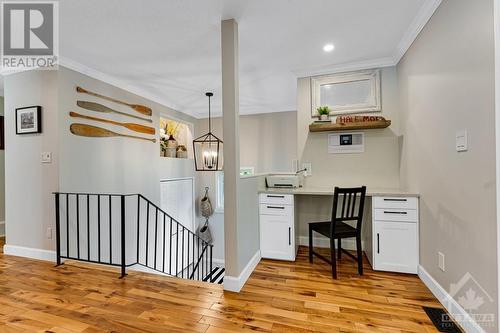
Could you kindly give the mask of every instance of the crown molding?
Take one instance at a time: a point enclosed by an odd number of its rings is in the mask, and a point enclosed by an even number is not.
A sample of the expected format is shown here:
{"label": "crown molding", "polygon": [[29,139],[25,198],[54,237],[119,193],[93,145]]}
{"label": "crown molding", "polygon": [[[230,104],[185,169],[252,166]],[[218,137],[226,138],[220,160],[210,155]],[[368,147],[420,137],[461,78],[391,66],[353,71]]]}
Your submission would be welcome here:
{"label": "crown molding", "polygon": [[382,58],[362,61],[328,65],[314,68],[306,69],[300,69],[291,71],[299,78],[322,75],[329,74],[370,69],[375,68],[389,67],[395,65],[393,57],[385,57],[387,58]]}
{"label": "crown molding", "polygon": [[398,64],[399,62],[411,46],[427,23],[441,4],[442,0],[426,0],[420,9],[399,43],[393,55],[394,63]]}
{"label": "crown molding", "polygon": [[148,91],[138,86],[127,83],[115,77],[89,67],[66,57],[60,57],[59,64],[61,66],[98,80],[144,98],[162,105],[175,111],[184,112],[180,110],[179,106],[151,93]]}

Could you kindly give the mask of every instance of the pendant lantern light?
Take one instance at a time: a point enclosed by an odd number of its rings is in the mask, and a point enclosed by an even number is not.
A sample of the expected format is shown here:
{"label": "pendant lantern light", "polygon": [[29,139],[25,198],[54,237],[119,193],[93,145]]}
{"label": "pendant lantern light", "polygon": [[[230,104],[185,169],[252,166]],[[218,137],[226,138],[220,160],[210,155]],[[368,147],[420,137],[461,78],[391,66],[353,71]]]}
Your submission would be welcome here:
{"label": "pendant lantern light", "polygon": [[208,122],[209,126],[208,133],[199,137],[193,141],[193,148],[195,160],[195,167],[196,171],[219,171],[223,169],[222,154],[223,141],[221,140],[211,132],[211,98],[214,94],[208,91],[205,95],[209,98],[209,108],[208,106],[209,113]]}

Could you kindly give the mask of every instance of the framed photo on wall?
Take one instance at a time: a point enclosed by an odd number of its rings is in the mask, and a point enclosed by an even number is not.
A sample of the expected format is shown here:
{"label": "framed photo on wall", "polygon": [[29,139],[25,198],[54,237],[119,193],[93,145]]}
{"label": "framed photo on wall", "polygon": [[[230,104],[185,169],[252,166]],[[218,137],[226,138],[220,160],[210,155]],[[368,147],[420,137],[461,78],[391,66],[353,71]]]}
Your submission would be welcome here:
{"label": "framed photo on wall", "polygon": [[29,106],[31,107],[16,108],[16,134],[24,134],[41,133],[41,106]]}

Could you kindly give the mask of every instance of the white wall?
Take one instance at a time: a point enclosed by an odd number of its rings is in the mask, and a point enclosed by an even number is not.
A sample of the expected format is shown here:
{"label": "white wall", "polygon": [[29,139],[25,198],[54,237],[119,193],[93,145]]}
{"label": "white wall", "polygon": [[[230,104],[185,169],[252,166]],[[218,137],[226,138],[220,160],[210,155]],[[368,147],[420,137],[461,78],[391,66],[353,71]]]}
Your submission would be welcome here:
{"label": "white wall", "polygon": [[[0,235],[5,235],[5,228],[4,224],[5,218],[5,150],[0,150]],[[4,98],[0,96],[0,115],[3,116],[4,114]]]}
{"label": "white wall", "polygon": [[365,152],[358,154],[329,154],[327,150],[328,133],[310,133],[308,127],[315,120],[311,116],[311,93],[310,78],[298,78],[297,95],[297,156],[302,163],[307,162],[312,164],[313,175],[307,178],[305,184],[311,186],[346,186],[365,185],[370,187],[399,188],[399,182],[399,112],[397,78],[396,67],[381,69],[382,112],[372,113],[374,115],[383,116],[392,121],[392,125],[385,129],[365,130]]}
{"label": "white wall", "polygon": [[[5,153],[6,197],[6,244],[42,249],[54,249],[54,240],[46,239],[46,231],[48,227],[54,228],[55,222],[53,191],[59,191],[59,133],[58,120],[59,116],[58,101],[58,71],[30,71],[11,75],[4,78],[6,148]],[[15,135],[15,108],[37,105],[42,106],[42,134]],[[40,154],[45,151],[52,152],[53,163],[41,165],[40,160]]]}
{"label": "white wall", "polygon": [[[494,56],[493,15],[493,1],[452,0],[443,2],[398,66],[398,74],[401,102],[403,145],[401,161],[401,182],[406,189],[420,193],[420,264],[445,290],[450,291],[450,284],[457,283],[468,271],[495,301],[491,302],[483,295],[484,304],[474,312],[497,315],[497,262],[495,170]],[[467,129],[469,137],[469,151],[460,153],[455,151],[455,137],[457,130]],[[438,269],[438,251],[446,256],[446,272]],[[498,324],[492,327],[482,323],[486,332],[498,332]]]}

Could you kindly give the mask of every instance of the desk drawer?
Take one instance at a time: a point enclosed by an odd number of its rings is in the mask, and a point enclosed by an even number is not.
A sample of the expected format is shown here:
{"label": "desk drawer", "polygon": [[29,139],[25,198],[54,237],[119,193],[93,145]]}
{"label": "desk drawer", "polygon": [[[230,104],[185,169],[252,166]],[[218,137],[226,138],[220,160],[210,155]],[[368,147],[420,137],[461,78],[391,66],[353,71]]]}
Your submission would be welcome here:
{"label": "desk drawer", "polygon": [[283,216],[292,217],[293,215],[293,206],[289,205],[271,204],[260,204],[260,215],[268,215]]}
{"label": "desk drawer", "polygon": [[406,222],[410,222],[415,223],[418,221],[418,217],[417,210],[413,209],[402,209],[387,208],[383,209],[374,209],[374,218],[373,216],[374,221],[385,221]]}
{"label": "desk drawer", "polygon": [[380,208],[408,209],[418,209],[418,198],[414,197],[373,197],[373,207],[377,209]]}
{"label": "desk drawer", "polygon": [[287,194],[281,194],[265,193],[261,193],[260,196],[260,203],[272,204],[287,205],[293,205],[293,195]]}

